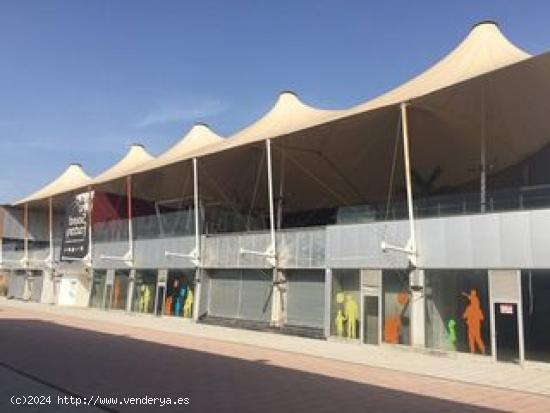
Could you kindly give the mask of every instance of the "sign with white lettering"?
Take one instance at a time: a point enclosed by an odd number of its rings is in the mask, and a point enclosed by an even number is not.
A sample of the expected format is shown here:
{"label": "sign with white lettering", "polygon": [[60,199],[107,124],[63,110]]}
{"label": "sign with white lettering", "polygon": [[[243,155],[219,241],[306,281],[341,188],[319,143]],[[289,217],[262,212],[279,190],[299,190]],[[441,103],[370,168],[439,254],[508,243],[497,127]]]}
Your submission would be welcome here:
{"label": "sign with white lettering", "polygon": [[500,304],[500,314],[513,315],[514,313],[514,306],[510,304]]}
{"label": "sign with white lettering", "polygon": [[61,251],[61,261],[81,260],[85,258],[88,253],[89,248],[89,219],[88,215],[91,207],[92,193],[86,192],[75,196],[66,208],[63,237]]}

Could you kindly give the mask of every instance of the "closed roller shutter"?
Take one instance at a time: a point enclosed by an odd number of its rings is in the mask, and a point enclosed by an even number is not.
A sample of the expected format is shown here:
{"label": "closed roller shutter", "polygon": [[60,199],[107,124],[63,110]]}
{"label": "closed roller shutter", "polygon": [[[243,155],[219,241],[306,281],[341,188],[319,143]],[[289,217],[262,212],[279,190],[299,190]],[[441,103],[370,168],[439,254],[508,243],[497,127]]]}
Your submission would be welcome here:
{"label": "closed roller shutter", "polygon": [[8,296],[19,299],[23,299],[25,285],[26,275],[18,271],[12,271],[10,275],[8,290]]}
{"label": "closed roller shutter", "polygon": [[272,274],[271,270],[242,270],[242,285],[239,318],[245,320],[269,322],[271,318],[272,286]]}
{"label": "closed roller shutter", "polygon": [[35,302],[39,302],[41,301],[41,297],[43,284],[43,277],[40,273],[40,275],[36,276],[33,277],[31,291],[31,301]]}
{"label": "closed roller shutter", "polygon": [[209,303],[208,314],[216,317],[237,318],[239,309],[239,301],[241,278],[240,271],[236,270],[217,270],[209,273]]}
{"label": "closed roller shutter", "polygon": [[287,282],[288,284],[286,325],[316,328],[324,328],[325,299],[325,276],[324,271],[308,270],[293,270],[286,273]]}
{"label": "closed roller shutter", "polygon": [[254,321],[269,322],[271,315],[272,276],[270,271],[254,270],[209,270],[208,275],[209,280],[208,315],[210,316]]}

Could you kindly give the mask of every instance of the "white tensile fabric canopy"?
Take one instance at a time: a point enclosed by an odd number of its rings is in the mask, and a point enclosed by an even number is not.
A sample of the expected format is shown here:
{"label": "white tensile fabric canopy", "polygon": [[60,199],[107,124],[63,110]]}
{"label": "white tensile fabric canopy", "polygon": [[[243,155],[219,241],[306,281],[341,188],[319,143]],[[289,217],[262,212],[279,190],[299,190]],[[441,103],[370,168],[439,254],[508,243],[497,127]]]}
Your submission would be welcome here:
{"label": "white tensile fabric canopy", "polygon": [[111,167],[97,176],[92,181],[92,185],[97,185],[122,178],[131,174],[140,166],[154,159],[152,155],[149,154],[141,144],[133,144],[125,155],[121,160]]}
{"label": "white tensile fabric canopy", "polygon": [[272,109],[256,122],[228,138],[226,142],[215,145],[208,146],[190,155],[199,156],[217,152],[221,150],[248,144],[257,141],[284,136],[322,124],[388,106],[411,100],[517,63],[530,58],[531,55],[521,50],[506,39],[494,22],[483,22],[476,25],[457,47],[436,64],[411,80],[371,100],[347,110],[326,110],[313,108],[305,104],[292,92],[283,92]]}
{"label": "white tensile fabric canopy", "polygon": [[15,205],[18,205],[35,201],[42,200],[83,187],[90,185],[92,178],[88,175],[87,175],[80,164],[71,164],[62,174],[39,190],[33,193],[27,197],[15,203]]}
{"label": "white tensile fabric canopy", "polygon": [[[494,22],[482,22],[474,27],[458,46],[440,61],[416,77],[380,96],[347,110],[325,110],[313,108],[302,103],[294,93],[282,92],[273,108],[256,122],[226,139],[215,139],[210,136],[211,131],[204,127],[194,127],[186,138],[155,160],[146,162],[134,168],[118,168],[117,173],[103,173],[99,181],[104,182],[132,173],[156,169],[191,158],[209,155],[272,138],[284,137],[306,139],[318,137],[319,126],[334,125],[332,134],[325,132],[325,150],[327,157],[336,148],[339,154],[338,160],[346,162],[346,149],[339,147],[347,144],[341,131],[364,136],[365,144],[390,137],[374,132],[382,128],[377,123],[388,121],[374,112],[406,102],[411,102],[411,132],[413,163],[428,165],[437,150],[443,150],[449,173],[446,184],[455,184],[473,178],[451,173],[456,164],[465,161],[460,155],[469,156],[479,147],[480,123],[480,110],[485,104],[498,121],[488,122],[485,133],[507,149],[507,154],[494,152],[501,169],[510,165],[541,147],[547,138],[547,98],[550,94],[548,55],[532,57],[509,42]],[[192,139],[200,144],[184,144],[188,137],[201,135],[201,139]],[[530,134],[520,136],[518,128],[527,128]],[[457,145],[457,150],[450,154],[448,148]],[[373,158],[371,167],[375,167],[378,161]]]}
{"label": "white tensile fabric canopy", "polygon": [[531,55],[513,45],[502,33],[494,22],[487,21],[475,25],[463,41],[453,50],[442,59],[431,67],[409,81],[382,95],[357,106],[346,112],[346,116],[371,110],[390,105],[408,101],[448,87],[519,62],[531,57]]}
{"label": "white tensile fabric canopy", "polygon": [[200,150],[205,147],[218,144],[224,141],[224,138],[214,133],[205,123],[196,123],[179,141],[165,152],[156,158],[137,167],[133,172],[136,173],[152,170],[175,163],[182,160],[188,159],[189,155]]}

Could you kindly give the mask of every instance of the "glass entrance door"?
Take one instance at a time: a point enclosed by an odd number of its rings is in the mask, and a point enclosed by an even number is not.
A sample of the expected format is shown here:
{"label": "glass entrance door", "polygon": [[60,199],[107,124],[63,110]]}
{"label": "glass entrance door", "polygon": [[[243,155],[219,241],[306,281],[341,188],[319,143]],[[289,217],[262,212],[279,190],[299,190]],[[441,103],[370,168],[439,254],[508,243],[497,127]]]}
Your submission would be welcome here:
{"label": "glass entrance door", "polygon": [[495,324],[496,346],[496,356],[498,361],[519,362],[519,342],[518,325],[517,304],[513,303],[495,303]]}
{"label": "glass entrance door", "polygon": [[376,296],[371,296],[365,295],[363,298],[363,342],[366,344],[379,344],[379,298]]}
{"label": "glass entrance door", "polygon": [[157,286],[156,298],[155,303],[155,314],[156,316],[160,316],[164,314],[164,308],[166,296],[166,284],[164,283],[159,283]]}

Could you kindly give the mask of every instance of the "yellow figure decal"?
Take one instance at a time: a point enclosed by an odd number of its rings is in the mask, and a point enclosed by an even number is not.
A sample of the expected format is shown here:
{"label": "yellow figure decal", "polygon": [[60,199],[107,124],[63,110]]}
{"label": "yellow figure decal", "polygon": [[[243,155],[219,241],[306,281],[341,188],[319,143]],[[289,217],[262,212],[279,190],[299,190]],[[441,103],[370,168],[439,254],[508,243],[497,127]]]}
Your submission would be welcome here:
{"label": "yellow figure decal", "polygon": [[347,318],[343,315],[342,310],[339,309],[337,314],[336,317],[335,321],[337,336],[339,337],[343,337],[344,335],[344,324]]}
{"label": "yellow figure decal", "polygon": [[344,315],[347,321],[347,337],[353,339],[357,338],[356,326],[358,317],[358,306],[357,304],[351,295],[346,295],[345,298],[344,311]]}
{"label": "yellow figure decal", "polygon": [[192,290],[189,287],[183,309],[183,313],[184,317],[191,318],[192,316],[192,312],[194,299]]}

